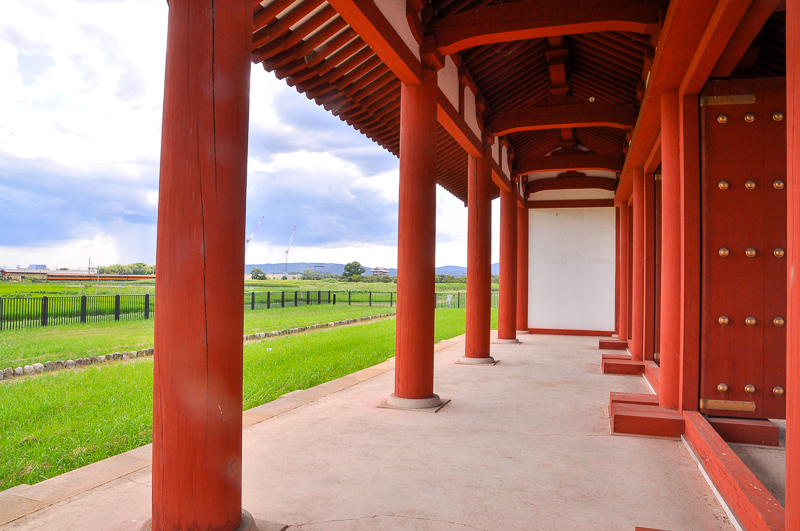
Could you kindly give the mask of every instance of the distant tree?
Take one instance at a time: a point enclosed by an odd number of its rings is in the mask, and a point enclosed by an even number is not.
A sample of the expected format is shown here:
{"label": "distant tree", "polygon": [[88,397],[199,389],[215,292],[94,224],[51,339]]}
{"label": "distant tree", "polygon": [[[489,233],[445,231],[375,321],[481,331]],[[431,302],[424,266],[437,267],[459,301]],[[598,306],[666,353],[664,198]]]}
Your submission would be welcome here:
{"label": "distant tree", "polygon": [[264,280],[267,278],[266,274],[259,268],[255,267],[251,269],[251,279],[256,280]]}
{"label": "distant tree", "polygon": [[302,279],[305,280],[314,280],[316,277],[315,272],[312,268],[308,268],[306,269],[305,269],[302,275]]}
{"label": "distant tree", "polygon": [[342,276],[350,282],[359,280],[359,279],[366,270],[358,261],[354,261],[349,263],[345,265]]}
{"label": "distant tree", "polygon": [[281,278],[281,280],[288,280],[288,279],[287,275],[283,275]]}

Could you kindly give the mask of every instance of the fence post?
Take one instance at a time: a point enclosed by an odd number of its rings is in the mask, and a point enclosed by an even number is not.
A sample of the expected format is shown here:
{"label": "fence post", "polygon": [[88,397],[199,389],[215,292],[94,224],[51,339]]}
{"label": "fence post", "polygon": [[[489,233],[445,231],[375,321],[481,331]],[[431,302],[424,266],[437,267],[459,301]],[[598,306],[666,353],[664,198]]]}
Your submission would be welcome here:
{"label": "fence post", "polygon": [[458,296],[457,303],[457,308],[460,309],[461,305],[461,292],[458,292],[457,295]]}
{"label": "fence post", "polygon": [[306,304],[309,305],[311,304],[311,292],[309,289],[306,294]]}
{"label": "fence post", "polygon": [[3,328],[3,299],[4,298],[0,297],[0,330],[4,329]]}
{"label": "fence post", "polygon": [[281,308],[284,308],[285,306],[285,293],[283,290],[281,293]]}
{"label": "fence post", "polygon": [[371,308],[372,304],[372,294],[370,290],[369,292],[369,305]]}
{"label": "fence post", "polygon": [[352,292],[348,291],[348,305],[351,305],[351,293]]}
{"label": "fence post", "polygon": [[393,305],[393,292],[389,292],[390,296],[390,309]]}
{"label": "fence post", "polygon": [[120,305],[121,307],[120,301],[121,303],[120,295],[115,295],[115,307],[114,309],[115,321],[119,321],[120,319]]}
{"label": "fence post", "polygon": [[[144,299],[144,319],[149,319],[150,311],[150,296],[149,294],[145,294]],[[85,320],[85,305],[82,311]]]}
{"label": "fence post", "polygon": [[298,305],[298,293],[297,289],[294,293],[294,306],[297,307]]}
{"label": "fence post", "polygon": [[268,291],[267,294],[267,309],[270,309],[271,307],[271,292]]}
{"label": "fence post", "polygon": [[335,305],[336,303],[336,293],[333,293],[332,300],[332,304]]}
{"label": "fence post", "polygon": [[318,301],[317,302],[319,306],[321,303],[321,290],[318,290],[318,298],[317,296]]}
{"label": "fence post", "polygon": [[251,310],[255,310],[255,292],[254,290],[251,294]]}
{"label": "fence post", "polygon": [[328,304],[332,303],[331,302],[331,290],[328,290]]}
{"label": "fence post", "polygon": [[41,325],[46,327],[48,320],[48,297],[43,295],[41,302]]}

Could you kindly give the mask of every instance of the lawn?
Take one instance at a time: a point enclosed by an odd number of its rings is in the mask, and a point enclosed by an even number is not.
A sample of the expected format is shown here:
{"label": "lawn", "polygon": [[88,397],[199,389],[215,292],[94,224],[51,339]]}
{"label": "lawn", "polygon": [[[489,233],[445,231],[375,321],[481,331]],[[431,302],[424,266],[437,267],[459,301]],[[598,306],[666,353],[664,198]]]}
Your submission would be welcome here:
{"label": "lawn", "polygon": [[[87,324],[76,324],[0,331],[0,369],[39,362],[72,359],[153,347],[153,320],[141,321],[110,321]],[[394,312],[394,308],[385,307],[312,305],[264,310],[245,310],[244,333],[265,332],[353,318]]]}
{"label": "lawn", "polygon": [[[17,379],[0,384],[0,456],[0,491],[21,483],[31,484],[148,443],[152,436],[152,358],[141,358],[127,362],[92,366]],[[312,332],[248,343],[244,348],[245,365],[243,391],[245,410],[294,390],[307,388],[381,362],[394,355],[395,326],[392,319],[350,326],[322,329]],[[448,309],[436,311],[436,341],[464,333],[465,310]],[[496,309],[492,321],[496,328]]]}

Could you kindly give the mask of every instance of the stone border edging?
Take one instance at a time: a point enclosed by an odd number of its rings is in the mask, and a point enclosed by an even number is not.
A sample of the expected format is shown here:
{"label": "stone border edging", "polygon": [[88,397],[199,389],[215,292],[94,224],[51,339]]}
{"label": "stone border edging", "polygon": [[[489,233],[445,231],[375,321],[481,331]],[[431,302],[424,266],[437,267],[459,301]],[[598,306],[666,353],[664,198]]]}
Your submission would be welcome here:
{"label": "stone border edging", "polygon": [[[111,361],[125,360],[151,356],[155,353],[153,348],[142,349],[142,350],[126,352],[116,352],[105,355],[95,356],[73,360],[58,360],[54,362],[48,361],[44,363],[35,363],[14,368],[8,367],[0,372],[0,380],[7,380],[41,373],[67,369]],[[275,331],[243,335],[243,341],[248,341],[293,334],[315,329],[353,324],[359,322],[383,318],[396,315],[394,313],[388,313],[362,317]]]}

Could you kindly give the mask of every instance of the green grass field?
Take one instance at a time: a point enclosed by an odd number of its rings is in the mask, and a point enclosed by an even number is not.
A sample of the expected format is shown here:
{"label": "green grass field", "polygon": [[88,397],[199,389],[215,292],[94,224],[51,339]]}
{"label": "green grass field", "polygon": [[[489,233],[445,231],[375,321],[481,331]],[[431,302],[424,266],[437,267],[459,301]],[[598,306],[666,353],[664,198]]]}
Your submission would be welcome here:
{"label": "green grass field", "polygon": [[[64,360],[153,347],[153,320],[139,321],[102,322],[87,324],[76,324],[0,331],[0,369],[47,361]],[[312,305],[268,310],[245,311],[244,333],[260,333],[333,321],[394,312],[394,308],[385,307]]]}
{"label": "green grass field", "polygon": [[[127,362],[92,366],[17,379],[0,384],[0,456],[0,491],[21,483],[31,484],[148,443],[152,436],[152,358],[140,358]],[[394,318],[360,325],[323,329],[298,335],[284,336],[246,344],[244,348],[244,410],[262,404],[290,391],[307,388],[381,362],[394,355]],[[448,309],[436,311],[436,341],[464,334],[465,310]],[[492,326],[496,327],[496,309]],[[298,321],[291,326],[301,326]]]}

